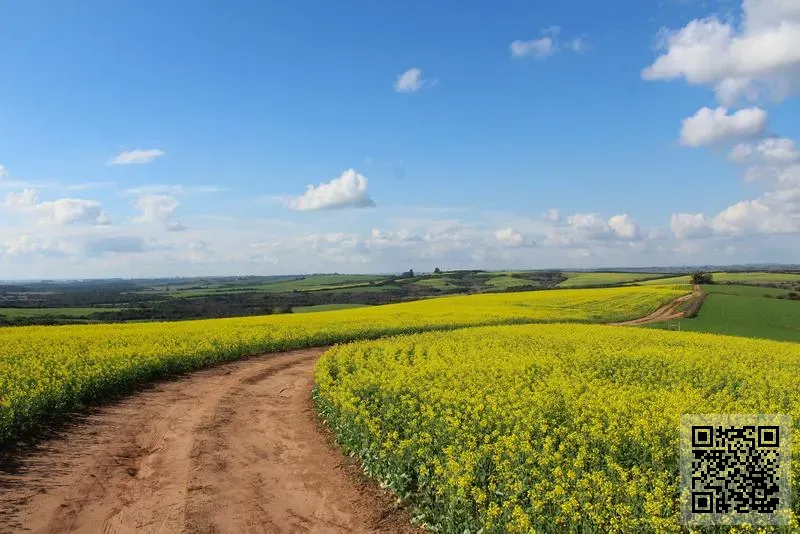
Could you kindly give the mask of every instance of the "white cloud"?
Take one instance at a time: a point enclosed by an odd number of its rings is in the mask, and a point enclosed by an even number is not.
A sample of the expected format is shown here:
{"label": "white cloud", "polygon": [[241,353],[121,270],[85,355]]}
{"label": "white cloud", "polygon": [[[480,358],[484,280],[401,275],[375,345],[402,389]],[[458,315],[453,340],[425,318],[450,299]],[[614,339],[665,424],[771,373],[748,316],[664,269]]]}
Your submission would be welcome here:
{"label": "white cloud", "polygon": [[607,233],[609,228],[606,220],[599,215],[594,213],[579,213],[567,216],[567,224],[573,229],[580,232],[584,232],[588,234],[597,236]]}
{"label": "white cloud", "polygon": [[143,164],[152,162],[155,158],[166,155],[164,151],[159,149],[135,149],[130,151],[124,151],[119,154],[110,160],[108,164],[113,165]]}
{"label": "white cloud", "polygon": [[800,188],[800,164],[796,164],[787,167],[779,172],[777,181],[779,188],[785,189],[796,188]]}
{"label": "white cloud", "polygon": [[38,192],[33,189],[27,189],[18,193],[7,193],[4,198],[2,206],[12,211],[31,214],[37,217],[40,223],[60,225],[65,225],[83,222],[98,225],[109,225],[109,218],[99,202],[91,200],[66,198],[38,203]]}
{"label": "white cloud", "polygon": [[760,134],[767,128],[767,112],[758,107],[743,109],[729,115],[727,108],[719,107],[713,110],[707,107],[703,107],[692,116],[683,120],[680,138],[681,143],[687,146],[695,147],[717,143],[734,139],[752,137]]}
{"label": "white cloud", "polygon": [[644,80],[668,80],[682,77],[689,83],[695,85],[709,85],[714,88],[721,103],[731,105],[743,96],[750,99],[757,98],[761,87],[769,88],[774,98],[783,98],[800,85],[800,9],[796,0],[744,0],[742,4],[742,24],[737,27],[733,21],[722,21],[716,16],[694,20],[678,31],[661,30],[660,46],[664,52],[641,73]]}
{"label": "white cloud", "polygon": [[576,37],[567,43],[567,48],[577,53],[583,53],[586,49],[586,41],[580,37]]}
{"label": "white cloud", "polygon": [[779,184],[777,189],[767,193],[761,198],[740,201],[724,209],[711,218],[701,213],[694,214],[678,213],[672,215],[671,228],[676,238],[681,239],[708,237],[712,235],[723,236],[770,235],[800,233],[800,186],[791,183]]}
{"label": "white cloud", "polygon": [[548,233],[543,243],[548,246],[563,247],[582,247],[588,243],[592,243],[617,241],[621,242],[630,241],[639,241],[650,236],[650,232],[643,236],[637,223],[627,214],[618,214],[607,219],[596,213],[578,213],[567,216],[563,225],[553,227]]}
{"label": "white cloud", "polygon": [[165,222],[172,216],[179,203],[176,199],[166,195],[146,194],[142,194],[136,202],[136,207],[143,213],[139,216],[134,218],[134,222]]}
{"label": "white cloud", "polygon": [[41,238],[25,234],[2,242],[2,247],[0,247],[0,256],[14,257],[25,256],[61,257],[69,255],[74,252],[67,244],[60,240]]}
{"label": "white cloud", "polygon": [[323,183],[317,186],[309,185],[305,193],[298,197],[292,199],[286,204],[289,208],[299,211],[306,211],[350,207],[373,207],[376,203],[367,195],[367,178],[357,172],[353,169],[349,169],[336,178],[327,183]]}
{"label": "white cloud", "polygon": [[4,178],[8,176],[8,173],[6,168],[2,165],[0,165],[0,178]]}
{"label": "white cloud", "polygon": [[786,164],[794,162],[800,159],[800,153],[792,139],[784,138],[770,138],[762,141],[757,145],[757,150],[764,162],[772,164]]}
{"label": "white cloud", "polygon": [[623,239],[636,239],[639,235],[639,227],[631,217],[627,214],[621,214],[610,217],[608,221],[609,226],[617,236]]}
{"label": "white cloud", "polygon": [[797,183],[796,178],[799,174],[800,165],[795,164],[800,160],[800,153],[794,140],[786,138],[775,137],[764,139],[754,144],[741,143],[733,147],[728,156],[732,162],[742,165],[748,165],[744,174],[745,181],[770,183],[777,187],[786,187]]}
{"label": "white cloud", "polygon": [[734,162],[741,163],[747,161],[753,154],[753,147],[749,144],[745,143],[741,143],[734,146],[729,153],[729,159]]}
{"label": "white cloud", "polygon": [[[519,58],[531,57],[537,59],[545,59],[557,53],[563,48],[560,39],[561,28],[558,26],[553,26],[541,30],[543,37],[537,39],[525,40],[515,40],[508,46],[512,57]],[[586,42],[584,37],[575,37],[567,40],[563,47],[576,53],[583,53],[586,49]]]}
{"label": "white cloud", "polygon": [[705,237],[712,234],[711,226],[711,222],[704,214],[700,213],[691,214],[689,213],[676,213],[671,216],[670,224],[670,228],[674,236],[679,239]]}
{"label": "white cloud", "polygon": [[415,92],[421,89],[426,85],[431,86],[438,84],[438,79],[425,79],[420,68],[413,67],[400,74],[397,78],[394,84],[394,91],[402,93],[408,93]]}
{"label": "white cloud", "polygon": [[792,139],[778,137],[765,139],[756,144],[741,143],[733,147],[729,154],[729,159],[733,162],[739,164],[749,163],[755,165],[747,170],[747,180],[753,180],[773,177],[781,172],[783,168],[800,160],[800,151]]}
{"label": "white cloud", "polygon": [[141,211],[141,215],[133,218],[133,222],[140,223],[158,223],[163,225],[169,231],[182,231],[187,229],[180,221],[171,219],[180,203],[174,198],[167,195],[145,193],[140,195],[135,204],[137,209]]}
{"label": "white cloud", "polygon": [[513,57],[533,57],[539,59],[543,59],[554,54],[556,50],[553,39],[549,37],[543,37],[543,38],[525,41],[519,40],[513,41],[510,45],[510,50]]}
{"label": "white cloud", "polygon": [[5,195],[2,206],[13,210],[19,210],[33,207],[38,199],[38,192],[34,189],[26,189],[18,193],[10,192]]}
{"label": "white cloud", "polygon": [[542,215],[542,219],[551,222],[556,223],[561,220],[561,216],[559,210],[555,209],[550,209]]}
{"label": "white cloud", "polygon": [[524,245],[526,240],[522,234],[510,227],[499,229],[495,234],[496,240],[505,246],[516,247]]}

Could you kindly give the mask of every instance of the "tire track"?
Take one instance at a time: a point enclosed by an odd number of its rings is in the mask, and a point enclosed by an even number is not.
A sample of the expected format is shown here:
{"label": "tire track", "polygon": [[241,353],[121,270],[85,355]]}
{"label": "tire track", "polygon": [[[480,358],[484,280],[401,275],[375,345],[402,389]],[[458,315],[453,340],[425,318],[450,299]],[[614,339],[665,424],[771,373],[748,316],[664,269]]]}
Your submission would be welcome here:
{"label": "tire track", "polygon": [[608,324],[619,326],[633,326],[665,321],[684,317],[686,313],[679,308],[688,302],[702,298],[703,292],[699,285],[693,285],[693,289],[692,293],[682,296],[663,306],[647,316],[632,320]]}

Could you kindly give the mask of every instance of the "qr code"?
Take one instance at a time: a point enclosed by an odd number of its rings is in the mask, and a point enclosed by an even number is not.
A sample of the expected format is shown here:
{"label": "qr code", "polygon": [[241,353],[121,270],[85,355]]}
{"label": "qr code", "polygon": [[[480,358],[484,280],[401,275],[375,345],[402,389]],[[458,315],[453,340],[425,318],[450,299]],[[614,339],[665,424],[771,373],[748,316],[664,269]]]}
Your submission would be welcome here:
{"label": "qr code", "polygon": [[791,418],[787,415],[754,414],[686,414],[681,418],[681,507],[684,524],[691,525],[747,524],[784,525],[788,523],[790,506],[790,488],[789,483]]}

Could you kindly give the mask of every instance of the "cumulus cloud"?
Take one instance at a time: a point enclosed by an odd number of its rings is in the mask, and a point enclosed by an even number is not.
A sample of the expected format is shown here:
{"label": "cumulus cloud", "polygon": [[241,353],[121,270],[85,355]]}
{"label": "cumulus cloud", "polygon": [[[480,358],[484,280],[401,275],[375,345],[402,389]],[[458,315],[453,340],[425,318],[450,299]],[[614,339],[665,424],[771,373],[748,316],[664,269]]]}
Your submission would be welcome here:
{"label": "cumulus cloud", "polygon": [[172,216],[179,203],[176,199],[166,195],[148,194],[142,194],[136,202],[136,207],[143,213],[134,219],[134,222],[164,222]]}
{"label": "cumulus cloud", "polygon": [[682,78],[692,85],[711,85],[721,103],[731,105],[742,97],[756,99],[762,88],[767,88],[773,97],[781,99],[800,86],[800,9],[796,0],[743,0],[740,26],[733,21],[724,21],[716,16],[693,20],[680,30],[662,30],[658,40],[662,54],[641,73],[644,80],[667,80]]}
{"label": "cumulus cloud", "polygon": [[767,125],[767,112],[757,107],[743,109],[729,115],[727,108],[719,107],[713,110],[707,107],[703,107],[692,116],[683,120],[680,136],[680,140],[683,145],[694,147],[713,144],[731,140],[757,136],[765,130]]}
{"label": "cumulus cloud", "polygon": [[548,234],[543,244],[550,246],[565,247],[581,247],[591,242],[628,241],[639,241],[644,237],[634,219],[627,214],[618,214],[607,219],[596,213],[576,213],[566,217],[563,224],[555,226]]}
{"label": "cumulus cloud", "polygon": [[160,194],[144,193],[139,196],[135,204],[136,208],[141,211],[141,215],[133,218],[133,222],[140,223],[157,223],[162,225],[169,231],[182,231],[187,228],[178,221],[173,220],[174,212],[180,204],[176,199],[170,196]]}
{"label": "cumulus cloud", "polygon": [[711,225],[711,221],[702,213],[676,213],[671,216],[670,224],[670,228],[674,236],[679,239],[705,237],[712,234]]}
{"label": "cumulus cloud", "polygon": [[423,78],[422,70],[416,67],[414,67],[405,71],[398,76],[394,84],[394,91],[401,93],[408,93],[415,92],[421,89],[426,85],[430,86],[438,84],[438,80],[434,79],[427,79]]}
{"label": "cumulus cloud", "polygon": [[627,214],[621,214],[610,217],[608,221],[608,225],[617,236],[623,239],[634,239],[639,237],[639,227],[631,217]]}
{"label": "cumulus cloud", "polygon": [[157,149],[136,149],[129,151],[124,151],[108,161],[110,165],[144,164],[152,162],[153,160],[166,154],[163,150]]}
{"label": "cumulus cloud", "polygon": [[309,185],[303,195],[289,200],[286,207],[299,211],[307,211],[351,207],[359,208],[376,206],[374,202],[367,194],[367,178],[357,172],[353,169],[349,169],[336,178],[327,183],[323,183],[317,186]]}
{"label": "cumulus cloud", "polygon": [[595,236],[599,236],[607,233],[609,228],[606,220],[598,214],[592,213],[578,213],[567,216],[567,224],[574,230],[586,233]]}
{"label": "cumulus cloud", "polygon": [[673,214],[671,221],[671,228],[676,238],[680,239],[699,238],[711,236],[730,236],[787,234],[800,232],[800,187],[788,187],[766,193],[762,198],[741,201],[729,206],[712,217],[701,214],[687,214],[683,213]]}
{"label": "cumulus cloud", "polygon": [[38,191],[30,188],[17,193],[11,192],[5,195],[2,206],[12,211],[30,214],[36,216],[41,224],[67,225],[78,223],[86,223],[98,225],[109,225],[109,218],[99,202],[91,200],[66,198],[59,199],[54,201],[38,202]]}
{"label": "cumulus cloud", "polygon": [[513,247],[518,247],[526,245],[526,239],[522,234],[510,227],[500,229],[495,232],[495,237],[498,242],[504,246]]}

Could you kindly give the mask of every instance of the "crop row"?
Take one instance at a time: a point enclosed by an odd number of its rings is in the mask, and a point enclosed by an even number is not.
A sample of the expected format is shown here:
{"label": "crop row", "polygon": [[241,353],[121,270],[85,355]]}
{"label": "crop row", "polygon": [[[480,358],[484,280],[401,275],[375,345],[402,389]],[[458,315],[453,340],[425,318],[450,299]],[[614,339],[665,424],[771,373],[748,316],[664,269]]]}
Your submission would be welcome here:
{"label": "crop row", "polygon": [[[680,415],[686,413],[792,414],[796,429],[800,416],[800,344],[599,325],[540,325],[486,327],[421,334],[339,346],[325,353],[317,366],[315,393],[316,405],[342,446],[363,461],[366,471],[413,505],[419,518],[433,531],[467,533],[550,532],[681,532],[678,500]],[[797,496],[800,440],[793,440],[793,493]],[[790,529],[797,532],[800,503],[795,499]]]}
{"label": "crop row", "polygon": [[0,443],[11,439],[45,419],[126,389],[135,384],[168,374],[178,373],[255,353],[277,351],[437,329],[449,329],[467,326],[551,321],[598,322],[619,320],[643,315],[680,295],[684,291],[661,288],[622,288],[607,290],[578,290],[487,295],[433,299],[393,305],[321,313],[162,323],[142,323],[138,324],[0,328]]}

